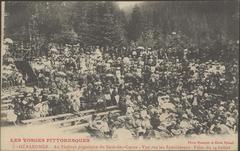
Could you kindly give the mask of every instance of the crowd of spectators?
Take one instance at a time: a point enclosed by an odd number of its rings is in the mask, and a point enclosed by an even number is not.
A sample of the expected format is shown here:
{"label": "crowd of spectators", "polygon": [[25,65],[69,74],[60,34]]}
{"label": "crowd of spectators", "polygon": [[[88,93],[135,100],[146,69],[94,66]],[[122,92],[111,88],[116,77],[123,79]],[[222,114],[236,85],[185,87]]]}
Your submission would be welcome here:
{"label": "crowd of spectators", "polygon": [[19,71],[17,69],[15,65],[12,61],[13,60],[9,60],[8,62],[2,65],[2,88],[4,88],[2,89],[16,86],[20,86],[25,85],[27,79],[26,75],[24,75]]}
{"label": "crowd of spectators", "polygon": [[31,64],[36,74],[38,83],[34,87],[32,92],[28,93],[24,92],[13,99],[15,113],[18,117],[18,121],[28,119],[73,112],[77,113],[83,110],[91,109],[95,108],[104,110],[108,106],[117,105],[121,110],[122,114],[110,114],[103,117],[100,121],[93,115],[88,128],[89,132],[101,132],[104,136],[115,137],[114,133],[117,129],[122,128],[126,129],[131,133],[133,137],[155,138],[169,137],[181,135],[203,134],[229,134],[237,131],[238,113],[237,107],[238,103],[238,61],[227,63],[214,60],[202,61],[200,59],[190,58],[192,52],[187,49],[183,50],[181,55],[177,54],[169,56],[168,51],[161,49],[155,49],[140,47],[120,48],[108,47],[110,48],[91,47],[83,48],[78,45],[67,45],[63,50],[51,45],[48,55],[34,59]]}

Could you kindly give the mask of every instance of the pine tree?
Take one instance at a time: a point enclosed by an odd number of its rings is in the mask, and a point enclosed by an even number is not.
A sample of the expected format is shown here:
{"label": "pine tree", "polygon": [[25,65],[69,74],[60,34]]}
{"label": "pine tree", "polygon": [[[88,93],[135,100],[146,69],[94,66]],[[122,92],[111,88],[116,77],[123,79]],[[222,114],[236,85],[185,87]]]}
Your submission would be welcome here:
{"label": "pine tree", "polygon": [[136,5],[133,9],[133,10],[128,26],[128,37],[130,41],[132,40],[136,42],[137,40],[141,35],[143,31],[143,19],[140,9],[141,8]]}
{"label": "pine tree", "polygon": [[118,8],[114,2],[105,2],[100,4],[103,6],[99,7],[100,20],[99,18],[100,28],[100,37],[102,37],[99,42],[103,45],[112,45],[116,46],[121,45],[125,37],[124,36],[123,30],[121,25],[120,20],[117,15],[119,15],[120,11],[117,11]]}

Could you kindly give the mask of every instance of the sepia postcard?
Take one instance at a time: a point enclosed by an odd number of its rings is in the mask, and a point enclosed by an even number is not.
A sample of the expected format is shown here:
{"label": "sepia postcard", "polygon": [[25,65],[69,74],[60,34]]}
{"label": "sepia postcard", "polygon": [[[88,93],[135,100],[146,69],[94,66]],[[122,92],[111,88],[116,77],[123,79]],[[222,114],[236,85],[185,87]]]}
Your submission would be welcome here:
{"label": "sepia postcard", "polygon": [[165,1],[7,1],[1,2],[1,138],[0,151],[121,151],[125,150],[134,151],[172,150],[183,151],[238,151],[239,87],[239,0],[220,0],[214,1],[196,0],[169,0]]}

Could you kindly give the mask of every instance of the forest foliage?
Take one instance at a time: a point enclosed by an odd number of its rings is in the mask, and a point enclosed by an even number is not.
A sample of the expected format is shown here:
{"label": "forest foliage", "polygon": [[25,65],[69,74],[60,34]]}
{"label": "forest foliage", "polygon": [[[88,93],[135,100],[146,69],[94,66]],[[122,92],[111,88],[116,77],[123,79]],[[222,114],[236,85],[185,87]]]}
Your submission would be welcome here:
{"label": "forest foliage", "polygon": [[28,43],[30,42],[41,46],[50,42],[65,44],[74,44],[79,43],[83,45],[116,46],[126,46],[133,42],[146,47],[171,47],[169,40],[169,36],[174,33],[181,37],[179,43],[183,42],[183,45],[196,45],[202,47],[213,45],[217,43],[225,44],[230,40],[238,40],[239,34],[239,9],[237,0],[225,0],[221,1],[161,1],[143,2],[135,6],[128,14],[119,8],[118,3],[111,1],[99,1],[89,2],[85,1],[81,2],[73,1],[39,1],[35,2],[31,1],[20,2],[16,1],[6,1],[5,8],[6,15],[5,20],[5,37],[11,38],[15,41],[22,41]]}

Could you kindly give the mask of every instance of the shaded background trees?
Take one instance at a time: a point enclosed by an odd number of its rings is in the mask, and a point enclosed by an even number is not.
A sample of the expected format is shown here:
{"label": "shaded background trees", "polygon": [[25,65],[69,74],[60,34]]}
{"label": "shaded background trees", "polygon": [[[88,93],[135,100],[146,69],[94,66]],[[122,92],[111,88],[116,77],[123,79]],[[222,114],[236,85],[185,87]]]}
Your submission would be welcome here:
{"label": "shaded background trees", "polygon": [[[122,44],[126,41],[124,28],[125,24],[124,22],[125,18],[124,14],[119,8],[117,4],[113,2],[70,2],[56,1],[54,2],[6,2],[6,11],[7,15],[6,20],[5,37],[10,37],[16,41],[30,41],[30,34],[36,33],[41,35],[37,35],[49,42],[80,43],[84,44],[93,45],[117,45]],[[32,27],[33,22],[36,26]]]}
{"label": "shaded background trees", "polygon": [[30,43],[36,48],[45,45],[50,42],[74,44],[79,43],[82,45],[94,45],[107,46],[105,45],[119,46],[128,45],[132,40],[138,44],[148,47],[161,47],[166,48],[170,46],[167,43],[169,35],[173,32],[180,33],[182,37],[186,36],[190,39],[189,42],[203,49],[208,46],[209,51],[216,52],[220,49],[217,45],[227,45],[229,40],[238,40],[239,34],[239,9],[237,0],[224,0],[222,1],[176,1],[142,2],[131,9],[126,11],[121,10],[116,2],[107,1],[83,2],[72,1],[72,2],[61,1],[39,2],[32,2],[28,1],[24,2],[11,1],[7,1],[5,7],[6,16],[5,37],[11,38],[15,41],[22,41]]}

